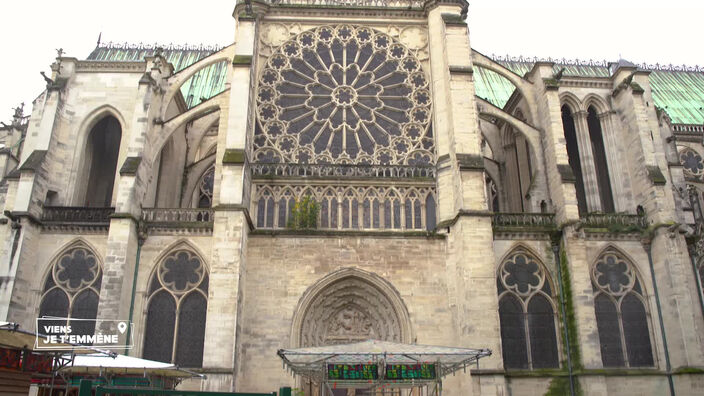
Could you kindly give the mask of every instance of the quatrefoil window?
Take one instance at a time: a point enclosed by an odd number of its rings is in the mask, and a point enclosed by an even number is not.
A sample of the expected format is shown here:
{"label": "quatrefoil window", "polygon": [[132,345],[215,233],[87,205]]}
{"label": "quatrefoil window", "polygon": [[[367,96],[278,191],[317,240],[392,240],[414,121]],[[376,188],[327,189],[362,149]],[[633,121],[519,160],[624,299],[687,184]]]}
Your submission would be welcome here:
{"label": "quatrefoil window", "polygon": [[338,164],[427,165],[434,163],[434,142],[430,126],[431,102],[428,79],[421,68],[421,63],[410,50],[388,35],[368,28],[348,26],[324,26],[298,35],[282,45],[268,60],[261,73],[256,97],[257,125],[254,138],[254,157],[257,162]]}
{"label": "quatrefoil window", "polygon": [[159,276],[162,283],[165,287],[173,292],[179,293],[186,292],[194,288],[200,284],[204,275],[204,270],[201,261],[197,256],[190,252],[185,250],[181,250],[173,253],[166,258],[159,269]]}
{"label": "quatrefoil window", "polygon": [[702,156],[693,150],[688,148],[686,148],[680,152],[680,161],[684,169],[685,173],[691,176],[699,178],[704,174],[704,164],[702,160]]}

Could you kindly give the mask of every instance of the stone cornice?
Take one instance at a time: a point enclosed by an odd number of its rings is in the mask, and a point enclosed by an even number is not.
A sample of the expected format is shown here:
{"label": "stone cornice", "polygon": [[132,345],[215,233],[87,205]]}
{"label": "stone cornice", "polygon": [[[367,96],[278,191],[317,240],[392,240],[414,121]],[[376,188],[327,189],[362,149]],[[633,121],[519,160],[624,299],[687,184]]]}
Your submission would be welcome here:
{"label": "stone cornice", "polygon": [[148,62],[120,61],[79,61],[76,66],[76,72],[98,72],[105,73],[103,72],[124,73],[144,73]]}

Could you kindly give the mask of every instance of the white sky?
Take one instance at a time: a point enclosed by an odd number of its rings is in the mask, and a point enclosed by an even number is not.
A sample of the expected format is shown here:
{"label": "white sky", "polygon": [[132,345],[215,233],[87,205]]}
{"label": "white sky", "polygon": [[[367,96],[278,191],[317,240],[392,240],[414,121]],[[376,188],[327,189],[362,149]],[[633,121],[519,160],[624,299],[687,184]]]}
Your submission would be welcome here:
{"label": "white sky", "polygon": [[[483,54],[544,56],[604,60],[617,60],[619,55],[634,62],[667,63],[704,66],[703,31],[704,1],[698,0],[531,0],[470,0],[469,19],[471,45]],[[234,38],[234,22],[231,16],[235,0],[159,0],[107,0],[30,0],[18,1],[0,0],[0,50],[3,56],[0,72],[0,120],[8,122],[14,107],[24,100],[28,113],[32,101],[45,87],[39,71],[47,72],[56,55],[55,49],[63,48],[67,56],[85,59],[94,47],[99,33],[103,32],[103,41],[139,43],[210,44],[228,45]]]}

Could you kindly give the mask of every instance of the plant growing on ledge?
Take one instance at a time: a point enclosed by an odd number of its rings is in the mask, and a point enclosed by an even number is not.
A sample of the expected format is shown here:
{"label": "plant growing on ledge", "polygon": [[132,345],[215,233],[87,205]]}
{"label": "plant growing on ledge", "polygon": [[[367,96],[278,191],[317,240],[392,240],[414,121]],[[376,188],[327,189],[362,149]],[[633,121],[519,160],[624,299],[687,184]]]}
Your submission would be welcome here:
{"label": "plant growing on ledge", "polygon": [[313,229],[317,228],[317,221],[319,210],[319,205],[314,199],[309,196],[305,196],[302,200],[296,202],[291,213],[287,224],[287,228],[292,229]]}

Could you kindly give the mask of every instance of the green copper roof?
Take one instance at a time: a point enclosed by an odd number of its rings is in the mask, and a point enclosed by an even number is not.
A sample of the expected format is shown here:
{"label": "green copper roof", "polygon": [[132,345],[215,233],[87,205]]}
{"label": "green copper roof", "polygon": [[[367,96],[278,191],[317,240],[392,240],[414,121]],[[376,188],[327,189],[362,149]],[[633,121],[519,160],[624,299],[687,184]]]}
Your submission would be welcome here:
{"label": "green copper roof", "polygon": [[[188,107],[193,107],[223,91],[225,87],[227,68],[226,62],[219,62],[201,70],[182,85],[181,91]],[[145,57],[153,56],[156,46],[150,46],[118,45],[108,44],[96,47],[92,53],[88,56],[88,60],[105,61],[142,61]],[[163,49],[162,53],[169,63],[173,64],[176,72],[181,70],[205,58],[219,50],[219,47],[189,46],[176,47],[171,46]]]}
{"label": "green copper roof", "polygon": [[[650,71],[650,84],[655,105],[665,110],[674,124],[704,124],[704,72],[670,67],[659,67]],[[492,71],[481,68],[475,68],[475,87],[476,95],[501,108],[507,103],[515,88],[509,80]],[[564,67],[564,76],[601,77],[610,77],[610,72],[606,63],[601,64],[592,62],[582,64],[556,63],[553,70],[557,73]],[[497,60],[500,64],[517,74],[522,76],[532,69],[534,62],[522,60]]]}

